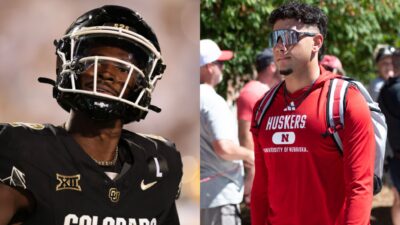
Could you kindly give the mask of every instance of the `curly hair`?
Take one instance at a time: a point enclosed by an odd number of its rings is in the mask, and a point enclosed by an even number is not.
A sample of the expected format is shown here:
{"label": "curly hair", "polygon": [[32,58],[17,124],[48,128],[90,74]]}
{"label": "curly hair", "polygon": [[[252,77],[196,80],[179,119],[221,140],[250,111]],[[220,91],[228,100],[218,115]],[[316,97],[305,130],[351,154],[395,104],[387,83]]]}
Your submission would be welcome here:
{"label": "curly hair", "polygon": [[[284,19],[295,19],[299,21],[304,24],[310,25],[314,25],[318,27],[322,35],[326,40],[327,33],[327,29],[328,19],[324,12],[318,7],[294,1],[283,4],[278,8],[273,10],[269,17],[268,21],[271,26],[275,24],[277,20]],[[319,56],[321,57],[325,47],[321,47]]]}

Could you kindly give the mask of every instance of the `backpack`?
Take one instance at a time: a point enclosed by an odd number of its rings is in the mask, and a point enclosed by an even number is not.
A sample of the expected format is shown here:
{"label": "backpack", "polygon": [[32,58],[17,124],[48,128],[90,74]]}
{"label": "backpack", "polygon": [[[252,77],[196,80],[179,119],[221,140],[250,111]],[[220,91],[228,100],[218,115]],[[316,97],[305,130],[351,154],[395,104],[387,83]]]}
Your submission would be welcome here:
{"label": "backpack", "polygon": [[[329,80],[329,87],[327,95],[326,114],[327,130],[324,136],[332,136],[339,150],[340,154],[343,154],[343,147],[341,139],[338,133],[345,126],[344,122],[345,110],[345,100],[348,87],[351,85],[355,86],[360,92],[366,101],[369,107],[371,115],[371,120],[373,124],[375,137],[376,149],[375,154],[373,190],[374,195],[380,192],[382,188],[383,165],[384,163],[385,150],[387,134],[387,127],[384,116],[379,107],[378,103],[374,102],[365,87],[359,82],[351,78],[343,76],[334,76],[336,77]],[[280,87],[282,86],[283,82],[281,82],[268,92],[265,95],[261,100],[259,105],[254,115],[254,127],[251,129],[259,129],[264,116],[272,101]]]}

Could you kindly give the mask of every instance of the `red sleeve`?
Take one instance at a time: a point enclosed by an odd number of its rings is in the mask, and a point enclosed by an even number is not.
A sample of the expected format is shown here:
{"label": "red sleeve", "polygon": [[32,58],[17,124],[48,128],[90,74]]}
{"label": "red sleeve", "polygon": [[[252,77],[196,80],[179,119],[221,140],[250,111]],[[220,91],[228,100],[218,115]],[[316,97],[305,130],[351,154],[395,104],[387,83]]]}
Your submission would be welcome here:
{"label": "red sleeve", "polygon": [[259,99],[254,97],[254,93],[249,92],[247,91],[243,91],[245,92],[241,92],[239,97],[237,100],[237,118],[241,120],[250,121],[251,121],[253,109],[253,107],[257,101]]}
{"label": "red sleeve", "polygon": [[[264,162],[263,152],[259,145],[257,137],[258,133],[258,129],[254,127],[254,117],[252,120],[251,131],[253,136],[255,157],[255,173],[251,195],[251,200],[250,204],[251,210],[250,209],[251,215],[251,225],[265,225],[266,223],[268,204],[267,191],[266,186],[267,188],[267,169]],[[259,101],[254,108],[256,109]]]}
{"label": "red sleeve", "polygon": [[346,193],[346,199],[344,224],[349,225],[364,225],[369,224],[373,193],[373,174],[374,170],[375,142],[374,133],[369,110],[366,102],[362,96],[355,87],[351,86],[348,90],[346,97],[345,127],[340,134],[344,147],[343,152],[344,174]]}

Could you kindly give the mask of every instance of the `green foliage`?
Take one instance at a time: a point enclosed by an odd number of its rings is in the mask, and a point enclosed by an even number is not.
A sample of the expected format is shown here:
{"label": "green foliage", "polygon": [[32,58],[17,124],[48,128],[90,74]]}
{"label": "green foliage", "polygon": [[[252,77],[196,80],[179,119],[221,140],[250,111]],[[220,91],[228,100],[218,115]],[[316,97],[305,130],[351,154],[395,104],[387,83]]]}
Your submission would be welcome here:
{"label": "green foliage", "polygon": [[[375,76],[375,68],[372,57],[375,46],[380,43],[385,43],[400,47],[400,28],[399,24],[400,18],[400,1],[380,0],[365,0],[359,1],[337,0],[303,0],[309,4],[317,4],[327,15],[329,20],[327,40],[325,40],[326,54],[333,54],[340,58],[347,75],[354,77],[366,83]],[[201,39],[210,38],[217,42],[222,49],[230,49],[235,51],[235,58],[226,64],[224,74],[224,83],[218,86],[220,94],[225,94],[228,80],[236,81],[238,77],[246,77],[253,72],[255,55],[268,46],[268,36],[271,29],[267,22],[270,12],[286,1],[280,0],[201,0]]]}

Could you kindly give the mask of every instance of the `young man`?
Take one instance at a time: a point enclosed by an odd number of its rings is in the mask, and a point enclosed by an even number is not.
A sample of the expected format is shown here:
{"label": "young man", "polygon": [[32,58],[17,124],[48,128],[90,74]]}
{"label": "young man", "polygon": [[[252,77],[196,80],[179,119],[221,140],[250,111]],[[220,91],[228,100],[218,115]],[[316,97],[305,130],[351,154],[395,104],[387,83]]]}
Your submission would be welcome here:
{"label": "young man", "polygon": [[214,88],[222,79],[223,62],[232,58],[233,54],[231,51],[221,51],[217,44],[210,39],[200,40],[200,126],[201,176],[201,197],[200,204],[201,208],[200,219],[200,225],[241,225],[239,205],[243,198],[243,164],[242,159],[251,168],[254,164],[254,155],[252,151],[239,145],[237,131],[237,125],[233,115],[224,99],[215,92]]}
{"label": "young man", "polygon": [[382,88],[378,99],[379,105],[386,118],[388,127],[388,142],[393,152],[393,158],[390,159],[389,164],[389,169],[393,185],[392,192],[393,190],[394,199],[392,209],[391,211],[392,215],[392,223],[395,225],[400,225],[400,195],[399,197],[400,189],[400,106],[400,49],[397,49],[393,54],[392,58],[393,64],[394,73],[394,77],[389,78],[388,80]]}
{"label": "young man", "polygon": [[168,224],[172,225],[179,224],[175,201],[179,193],[179,185],[182,175],[182,164],[180,155],[173,144],[161,138],[137,134],[123,129],[123,124],[144,119],[149,110],[160,111],[157,107],[150,105],[152,91],[156,83],[161,77],[165,67],[163,63],[157,38],[152,30],[137,12],[118,6],[105,6],[91,10],[80,17],[67,29],[65,35],[56,43],[57,65],[57,77],[56,82],[43,77],[39,80],[54,85],[53,94],[60,106],[71,114],[66,123],[61,126],[19,123],[0,124],[0,142],[2,146],[0,153],[0,225],[21,224],[66,225],[79,224],[86,225],[115,224]]}
{"label": "young man", "polygon": [[[251,199],[251,209],[252,225],[278,224],[304,225],[369,224],[372,201],[375,144],[374,133],[367,104],[362,96],[355,87],[349,87],[346,96],[344,128],[338,131],[343,143],[343,155],[336,145],[333,138],[329,136],[326,118],[326,99],[329,81],[335,75],[327,71],[317,63],[327,32],[327,17],[320,9],[303,3],[292,2],[281,6],[272,12],[269,21],[272,26],[271,42],[278,71],[286,78],[277,91],[258,128],[253,119],[252,129],[255,147],[255,175]],[[255,107],[255,114],[257,114],[259,102]]]}
{"label": "young man", "polygon": [[[257,72],[257,76],[255,80],[249,81],[241,90],[237,102],[237,111],[239,138],[240,145],[246,148],[253,150],[254,146],[250,128],[253,108],[257,101],[272,87],[280,82],[280,76],[276,72],[276,67],[273,61],[273,54],[271,48],[266,48],[261,53],[257,54],[255,63]],[[250,196],[254,175],[254,168],[250,168],[249,170],[246,170],[244,195],[246,204],[250,204]]]}
{"label": "young man", "polygon": [[321,61],[320,60],[320,65],[321,65],[327,70],[334,73],[345,76],[346,75],[341,62],[336,56],[332,55],[324,55]]}
{"label": "young man", "polygon": [[269,89],[280,81],[276,73],[276,67],[273,61],[273,56],[272,49],[268,48],[263,50],[263,52],[259,53],[256,58],[256,65],[257,75],[256,79],[250,81],[241,89],[240,94],[237,100],[237,112],[239,128],[239,139],[241,146],[251,149],[253,149],[253,142],[250,131],[250,127],[253,108],[255,104]]}

